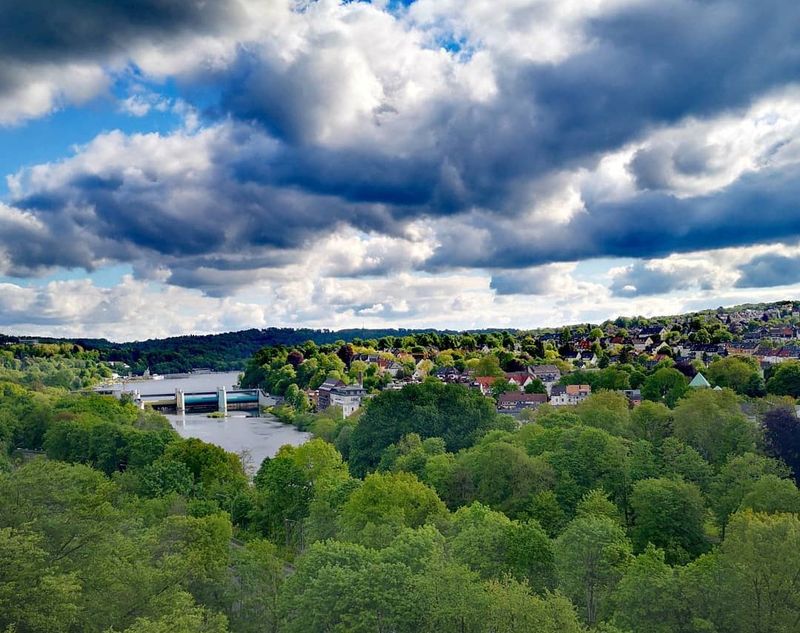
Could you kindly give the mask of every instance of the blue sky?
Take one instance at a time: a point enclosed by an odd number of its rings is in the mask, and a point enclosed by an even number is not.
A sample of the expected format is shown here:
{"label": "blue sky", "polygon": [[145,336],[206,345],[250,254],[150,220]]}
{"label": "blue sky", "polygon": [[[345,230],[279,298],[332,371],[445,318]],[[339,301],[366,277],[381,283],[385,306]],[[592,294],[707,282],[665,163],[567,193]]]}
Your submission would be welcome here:
{"label": "blue sky", "polygon": [[96,0],[33,1],[0,7],[0,164],[0,332],[107,336],[116,340],[274,325],[349,326],[526,327],[598,320],[622,314],[660,314],[747,301],[797,298],[800,281],[799,143],[800,119],[800,6],[787,0],[574,0],[430,0],[378,2],[221,0],[217,3],[169,2],[107,3]]}

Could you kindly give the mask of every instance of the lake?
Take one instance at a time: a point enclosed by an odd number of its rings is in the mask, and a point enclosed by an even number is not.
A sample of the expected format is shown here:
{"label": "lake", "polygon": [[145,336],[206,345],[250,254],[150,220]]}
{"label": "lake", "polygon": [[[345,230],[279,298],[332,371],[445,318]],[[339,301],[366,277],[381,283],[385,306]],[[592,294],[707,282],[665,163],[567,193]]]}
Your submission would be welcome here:
{"label": "lake", "polygon": [[[227,418],[210,418],[203,414],[165,414],[180,436],[197,438],[219,446],[230,452],[245,455],[245,460],[252,469],[257,469],[265,457],[273,457],[280,447],[286,444],[297,446],[311,438],[309,433],[298,431],[295,427],[281,423],[270,414],[250,415],[243,411],[232,411]],[[185,378],[167,378],[160,380],[126,381],[123,389],[130,390],[136,389],[143,395],[149,394],[172,393],[177,389],[182,389],[186,392],[216,391],[221,386],[231,389],[238,381],[239,372],[199,373]]]}

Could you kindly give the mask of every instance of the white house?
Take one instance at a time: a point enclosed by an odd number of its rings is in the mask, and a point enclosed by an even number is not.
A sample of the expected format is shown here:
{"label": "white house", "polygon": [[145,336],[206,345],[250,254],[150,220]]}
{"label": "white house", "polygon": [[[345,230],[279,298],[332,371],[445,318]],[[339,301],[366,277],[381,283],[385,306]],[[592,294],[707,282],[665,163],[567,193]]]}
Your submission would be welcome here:
{"label": "white house", "polygon": [[366,391],[361,385],[338,386],[330,391],[330,402],[331,406],[341,406],[344,418],[348,417],[360,407],[363,399],[366,395]]}
{"label": "white house", "polygon": [[550,404],[554,406],[562,406],[577,405],[588,397],[591,393],[591,389],[590,385],[556,385],[552,387],[550,397]]}

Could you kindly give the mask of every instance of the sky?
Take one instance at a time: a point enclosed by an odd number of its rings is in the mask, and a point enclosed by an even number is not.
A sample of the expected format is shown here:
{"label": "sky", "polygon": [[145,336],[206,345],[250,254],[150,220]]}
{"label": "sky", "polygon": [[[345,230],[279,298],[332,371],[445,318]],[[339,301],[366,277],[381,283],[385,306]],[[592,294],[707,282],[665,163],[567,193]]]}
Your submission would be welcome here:
{"label": "sky", "polygon": [[444,0],[345,2],[333,0],[25,0],[0,0],[0,333],[105,337],[118,341],[259,327],[534,327],[603,320],[620,315],[661,315],[725,305],[800,298],[800,3],[790,0]]}

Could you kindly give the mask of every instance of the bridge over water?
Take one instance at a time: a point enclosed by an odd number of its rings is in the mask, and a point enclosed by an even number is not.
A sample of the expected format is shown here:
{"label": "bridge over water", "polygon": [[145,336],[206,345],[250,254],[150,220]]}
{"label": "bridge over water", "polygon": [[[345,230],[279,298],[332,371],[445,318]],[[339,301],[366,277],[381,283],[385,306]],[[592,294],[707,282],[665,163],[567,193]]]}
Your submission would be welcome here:
{"label": "bridge over water", "polygon": [[270,406],[278,403],[278,399],[266,393],[260,389],[233,389],[229,390],[224,387],[220,387],[216,391],[188,392],[177,388],[173,393],[141,394],[136,390],[129,391],[117,390],[100,391],[119,398],[126,394],[133,398],[134,402],[143,409],[146,404],[158,410],[173,410],[179,412],[215,410],[226,414],[230,410],[244,410],[253,409],[258,410],[262,407]]}

